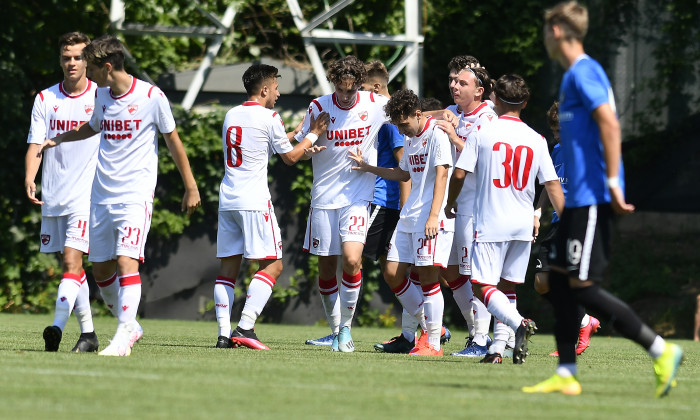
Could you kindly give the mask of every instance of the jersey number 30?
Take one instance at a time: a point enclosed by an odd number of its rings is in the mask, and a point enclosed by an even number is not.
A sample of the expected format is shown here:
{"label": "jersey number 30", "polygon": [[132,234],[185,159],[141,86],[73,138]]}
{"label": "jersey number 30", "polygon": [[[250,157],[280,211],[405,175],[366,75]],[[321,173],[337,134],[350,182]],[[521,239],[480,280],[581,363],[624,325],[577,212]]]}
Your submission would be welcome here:
{"label": "jersey number 30", "polygon": [[[226,136],[226,160],[227,166],[232,167],[237,167],[241,166],[242,162],[242,152],[241,148],[242,128],[239,126],[232,126],[227,129]],[[234,160],[232,151],[235,152],[235,160]]]}
{"label": "jersey number 30", "polygon": [[[496,178],[492,179],[494,184],[497,188],[508,188],[512,184],[516,190],[521,191],[524,189],[528,182],[534,154],[531,148],[523,145],[517,146],[514,151],[509,143],[498,142],[493,145],[493,152],[499,152],[502,146],[505,148],[505,160],[501,163],[504,168],[504,179]],[[521,165],[523,166],[521,173]]]}

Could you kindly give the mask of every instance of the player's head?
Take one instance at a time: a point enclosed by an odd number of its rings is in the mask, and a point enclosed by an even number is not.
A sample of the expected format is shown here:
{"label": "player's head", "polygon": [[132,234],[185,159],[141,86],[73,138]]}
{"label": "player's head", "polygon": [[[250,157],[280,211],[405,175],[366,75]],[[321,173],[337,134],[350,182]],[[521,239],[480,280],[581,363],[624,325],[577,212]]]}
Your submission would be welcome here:
{"label": "player's head", "polygon": [[470,55],[462,55],[453,57],[448,64],[448,68],[449,72],[453,72],[458,73],[466,68],[471,68],[482,67],[479,62],[478,59]]}
{"label": "player's head", "polygon": [[588,12],[587,8],[579,4],[575,0],[558,4],[552,8],[545,11],[544,38],[546,48],[550,57],[557,58],[557,45],[558,41],[574,41],[582,43],[587,33],[588,27]]}
{"label": "player's head", "polygon": [[414,137],[419,133],[421,126],[422,113],[421,108],[421,102],[418,97],[412,90],[403,89],[394,93],[384,108],[385,112],[390,118],[392,124],[396,125],[400,133],[409,137]]}
{"label": "player's head", "polygon": [[428,98],[424,98],[420,100],[421,111],[425,112],[426,111],[435,111],[445,109],[442,103],[439,99],[432,97]]}
{"label": "player's head", "polygon": [[554,138],[558,143],[560,139],[559,134],[559,104],[556,100],[552,105],[547,112],[547,122],[553,134]]}
{"label": "player's head", "polygon": [[327,78],[335,86],[335,97],[341,107],[345,108],[349,108],[355,104],[358,90],[359,90],[366,78],[366,70],[363,62],[353,56],[347,56],[332,63],[329,68],[327,74]]}
{"label": "player's head", "polygon": [[249,98],[257,100],[264,106],[271,109],[275,104],[280,95],[278,88],[279,84],[277,79],[279,76],[277,68],[273,66],[264,64],[253,64],[243,74],[242,79],[244,86]]}
{"label": "player's head", "polygon": [[366,78],[362,85],[362,89],[368,91],[388,96],[389,73],[385,65],[380,60],[374,60],[365,64],[366,74]]}
{"label": "player's head", "polygon": [[71,32],[65,34],[60,37],[58,42],[60,58],[60,65],[64,74],[64,81],[76,82],[86,76],[86,64],[82,57],[82,52],[85,47],[90,44],[90,40],[88,36],[79,32]]}
{"label": "player's head", "polygon": [[496,81],[494,89],[496,98],[496,112],[500,115],[510,112],[520,112],[526,105],[530,95],[530,91],[522,77],[516,74],[507,74],[502,76]]}
{"label": "player's head", "polygon": [[479,103],[490,96],[492,83],[489,75],[485,68],[481,67],[471,67],[467,66],[458,70],[450,70],[449,79],[449,84],[450,92],[455,104],[459,105],[464,110],[471,107],[474,102]]}
{"label": "player's head", "polygon": [[123,71],[125,55],[123,45],[116,37],[109,35],[103,35],[93,41],[83,49],[82,55],[87,64],[88,76],[93,80],[101,87],[107,86],[107,74],[112,71]]}

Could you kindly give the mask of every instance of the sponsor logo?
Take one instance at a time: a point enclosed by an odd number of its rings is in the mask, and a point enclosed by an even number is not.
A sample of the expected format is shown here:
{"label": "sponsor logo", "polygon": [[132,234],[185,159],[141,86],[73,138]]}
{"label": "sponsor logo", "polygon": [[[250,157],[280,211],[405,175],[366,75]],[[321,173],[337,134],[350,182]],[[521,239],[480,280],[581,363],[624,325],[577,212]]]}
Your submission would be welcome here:
{"label": "sponsor logo", "polygon": [[140,107],[136,104],[132,104],[128,105],[127,109],[129,113],[129,114],[133,115],[138,111],[138,107]]}
{"label": "sponsor logo", "polygon": [[367,111],[364,111],[358,114],[358,115],[362,121],[366,121],[368,117],[368,115]]}
{"label": "sponsor logo", "polygon": [[330,117],[331,122],[334,123],[335,123],[336,117]]}
{"label": "sponsor logo", "polygon": [[226,304],[221,304],[217,303],[216,306],[217,307],[226,308],[229,306]]}
{"label": "sponsor logo", "polygon": [[317,238],[313,238],[312,241],[312,245],[315,249],[316,248],[319,246],[320,240]]}
{"label": "sponsor logo", "polygon": [[268,220],[269,222],[269,213],[264,213],[263,215],[267,223]]}
{"label": "sponsor logo", "polygon": [[53,108],[54,112],[58,112],[56,111],[60,108],[59,107],[58,105],[54,105]]}
{"label": "sponsor logo", "polygon": [[46,234],[41,234],[41,241],[43,245],[47,245],[50,243],[51,237],[50,235]]}

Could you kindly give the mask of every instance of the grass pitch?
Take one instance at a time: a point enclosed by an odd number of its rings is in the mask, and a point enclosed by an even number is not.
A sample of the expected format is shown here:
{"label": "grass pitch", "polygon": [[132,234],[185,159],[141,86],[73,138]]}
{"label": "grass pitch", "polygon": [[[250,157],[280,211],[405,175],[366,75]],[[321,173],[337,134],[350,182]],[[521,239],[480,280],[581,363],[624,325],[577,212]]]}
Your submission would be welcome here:
{"label": "grass pitch", "polygon": [[[255,332],[273,350],[213,349],[217,335],[215,323],[140,319],[145,335],[130,357],[118,358],[69,353],[80,334],[73,317],[68,324],[58,353],[43,352],[42,329],[53,321],[52,315],[0,315],[0,417],[4,419],[122,418],[127,419],[289,419],[306,418],[365,419],[369,418],[488,419],[696,419],[700,417],[700,343],[676,339],[687,355],[678,377],[678,385],[666,399],[653,399],[654,379],[650,358],[637,345],[621,338],[594,336],[590,347],[579,360],[579,377],[584,390],[581,396],[523,394],[520,387],[538,382],[552,375],[557,360],[547,355],[555,346],[551,335],[535,335],[530,345],[530,354],[524,365],[513,365],[510,358],[501,365],[480,365],[478,360],[452,357],[430,358],[376,353],[371,345],[399,332],[394,329],[354,328],[355,354],[332,353],[329,348],[304,345],[304,339],[327,335],[327,328],[319,327],[259,324]],[[95,323],[102,350],[117,329],[115,318],[97,318]],[[453,331],[453,340],[445,346],[445,353],[462,350],[464,331]]]}

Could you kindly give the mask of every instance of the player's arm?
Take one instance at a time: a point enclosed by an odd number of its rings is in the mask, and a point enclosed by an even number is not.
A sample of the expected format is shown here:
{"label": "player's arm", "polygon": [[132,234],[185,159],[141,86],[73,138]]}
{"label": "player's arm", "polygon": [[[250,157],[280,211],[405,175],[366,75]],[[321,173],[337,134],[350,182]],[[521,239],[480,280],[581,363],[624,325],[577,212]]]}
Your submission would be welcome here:
{"label": "player's arm", "polygon": [[547,191],[543,191],[540,195],[537,203],[535,206],[533,226],[533,234],[535,241],[539,233],[539,229],[541,224],[540,221],[543,210],[547,209],[549,207],[550,203],[549,195]]}
{"label": "player's arm", "polygon": [[48,139],[43,142],[37,154],[41,154],[45,149],[57,146],[59,144],[65,142],[78,141],[87,139],[97,134],[98,132],[93,130],[91,126],[87,123],[83,123],[82,125],[71,130],[65,132],[57,136],[52,139]]}
{"label": "player's arm", "polygon": [[439,165],[435,167],[436,175],[434,184],[433,197],[429,215],[425,227],[425,234],[427,238],[433,238],[437,236],[439,229],[439,214],[442,209],[442,205],[447,184],[448,178],[449,165]]}
{"label": "player's arm", "polygon": [[604,103],[598,107],[593,111],[592,116],[599,127],[604,159],[606,166],[606,172],[611,199],[611,205],[614,211],[618,214],[625,214],[633,212],[635,208],[632,204],[626,203],[620,184],[619,177],[619,164],[621,157],[621,131],[618,119],[609,103]]}
{"label": "player's arm", "polygon": [[455,126],[451,123],[445,120],[436,120],[436,125],[441,129],[447,134],[450,141],[457,149],[460,153],[463,150],[465,143],[462,139],[458,137],[455,130]]}
{"label": "player's arm", "polygon": [[188,216],[192,214],[197,207],[201,205],[200,195],[193,175],[191,169],[187,155],[176,128],[170,133],[163,133],[166,144],[180,173],[185,187],[185,191],[182,202],[182,211],[187,211]]}
{"label": "player's arm", "polygon": [[27,196],[33,204],[43,205],[44,203],[36,198],[36,188],[35,179],[42,160],[42,156],[40,152],[41,145],[36,143],[30,143],[25,156],[25,188]]}
{"label": "player's arm", "polygon": [[399,167],[391,168],[387,168],[370,165],[363,159],[362,153],[358,146],[356,152],[349,150],[348,157],[355,162],[356,166],[354,166],[350,169],[362,172],[368,172],[389,180],[400,181],[410,181],[410,176],[409,172],[403,170]]}
{"label": "player's arm", "polygon": [[455,167],[449,182],[448,192],[448,196],[445,209],[445,214],[447,218],[454,218],[456,214],[456,201],[463,187],[466,176],[468,172],[461,168]]}
{"label": "player's arm", "polygon": [[444,110],[426,111],[422,111],[423,114],[434,117],[437,120],[443,120],[453,125],[453,127],[457,127],[459,121],[459,117],[450,110],[448,109],[442,109]]}
{"label": "player's arm", "polygon": [[327,148],[324,146],[315,146],[314,144],[318,138],[320,136],[325,132],[329,124],[330,119],[328,112],[323,112],[314,118],[313,114],[310,114],[310,128],[309,132],[302,141],[295,145],[292,151],[286,153],[280,154],[280,156],[284,163],[291,166],[304,157],[308,158],[310,155],[307,151],[312,150],[317,153]]}
{"label": "player's arm", "polygon": [[[400,201],[400,205],[402,208],[410,193],[411,185],[410,179],[407,181],[400,181],[399,184]],[[393,154],[397,162],[400,162],[403,156],[403,147],[397,147],[393,149]]]}

